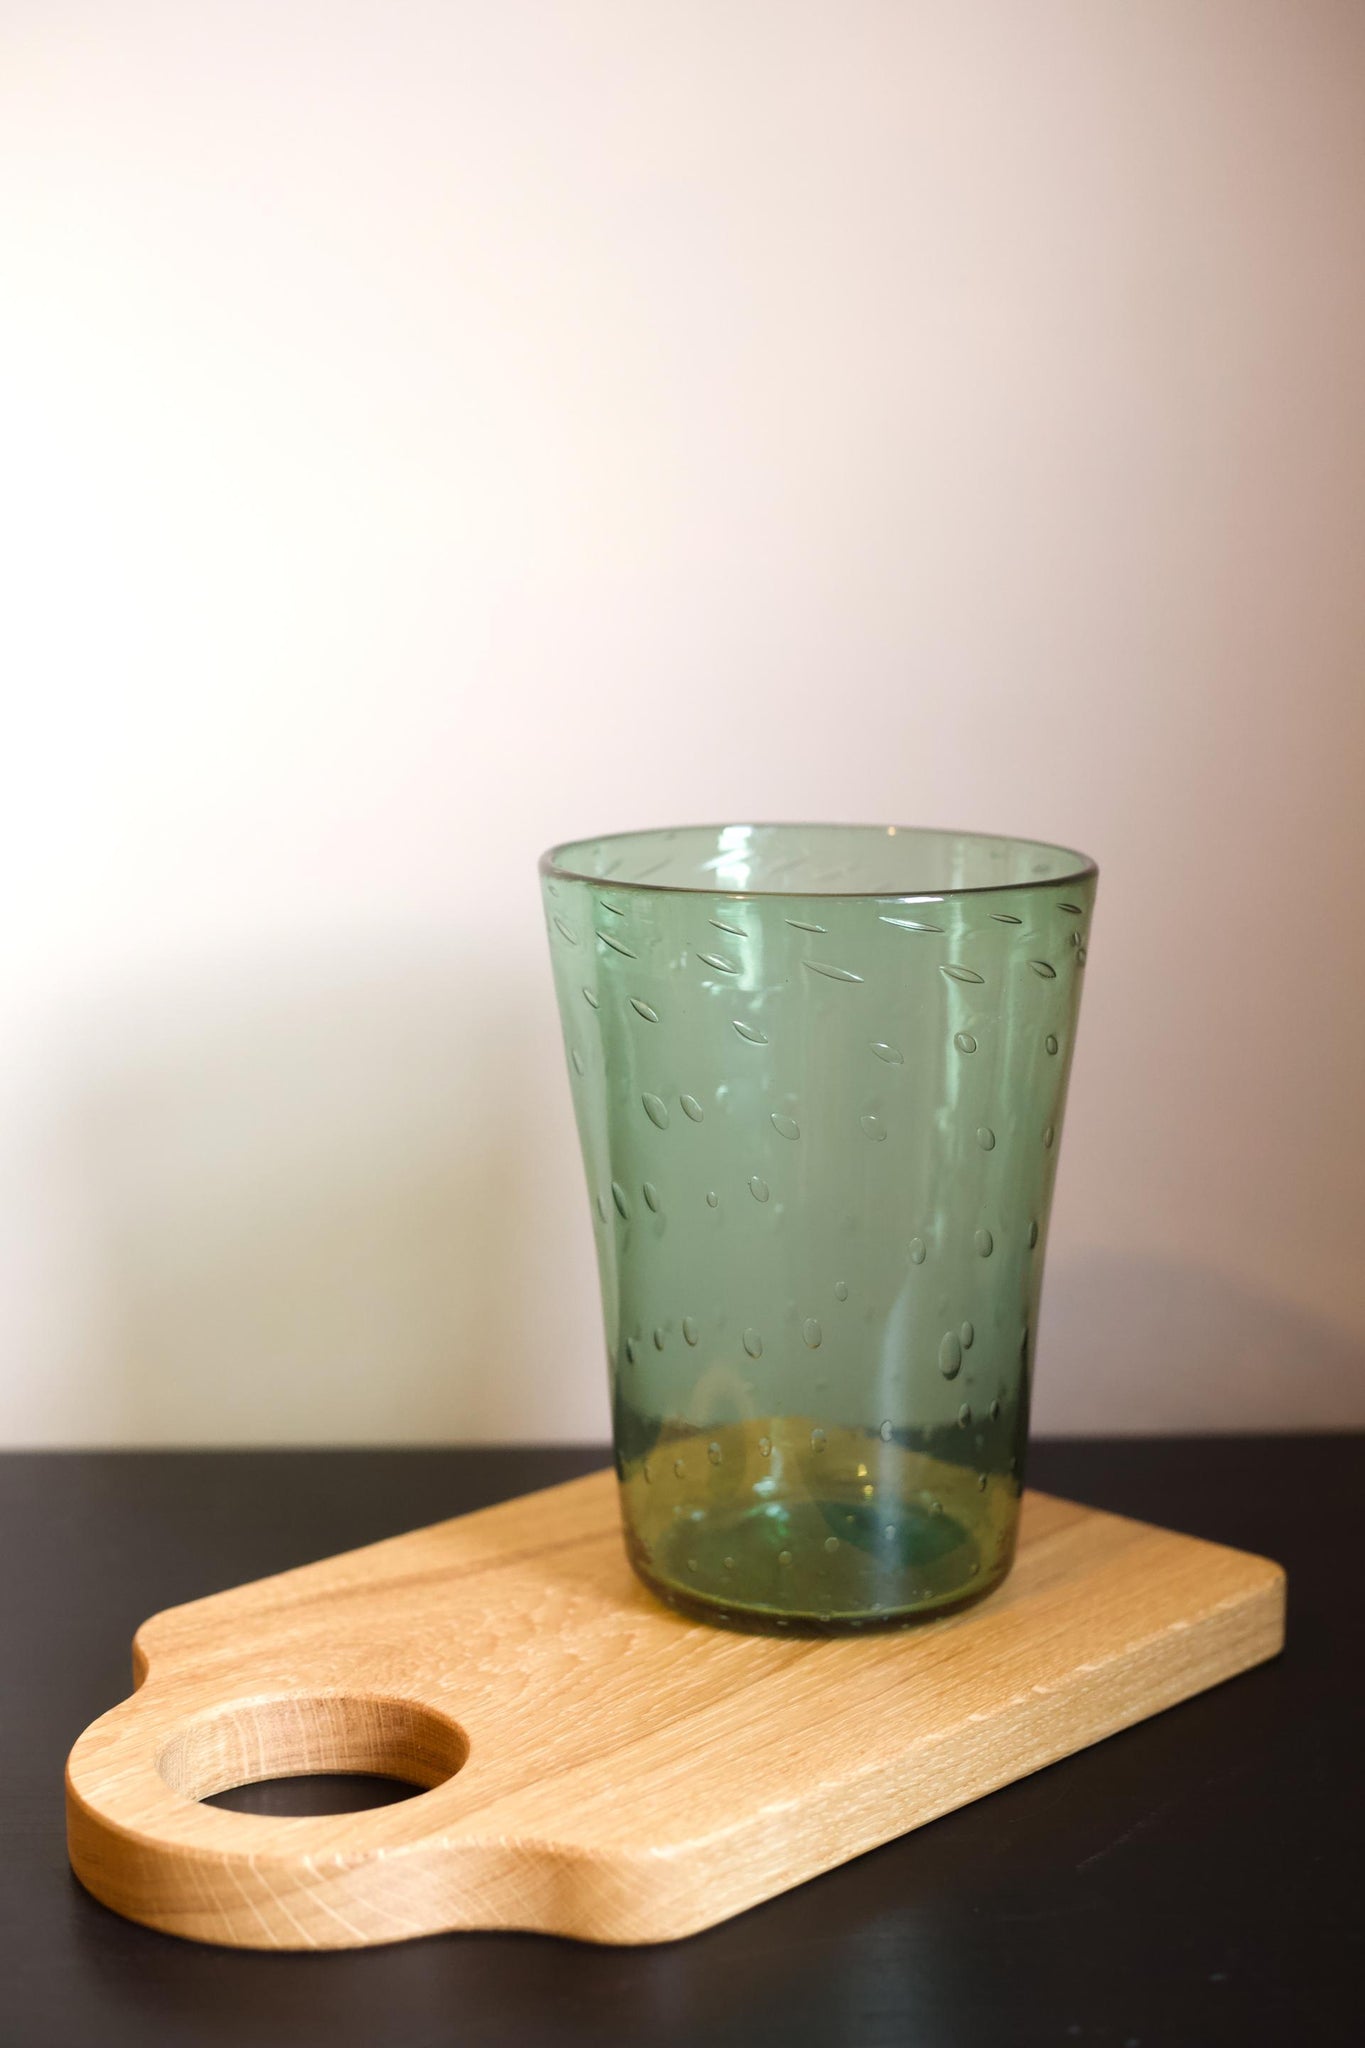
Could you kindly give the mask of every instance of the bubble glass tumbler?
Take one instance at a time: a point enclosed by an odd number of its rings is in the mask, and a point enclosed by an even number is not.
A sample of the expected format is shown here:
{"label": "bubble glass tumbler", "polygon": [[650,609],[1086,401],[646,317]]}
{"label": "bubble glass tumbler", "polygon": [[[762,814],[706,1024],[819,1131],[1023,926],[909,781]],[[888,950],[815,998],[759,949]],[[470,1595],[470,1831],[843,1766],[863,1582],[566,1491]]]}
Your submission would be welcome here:
{"label": "bubble glass tumbler", "polygon": [[555,848],[540,862],[550,942],[599,1259],[625,1540],[635,1570],[659,1596],[692,1614],[741,1626],[841,1630],[920,1617],[988,1591],[1008,1573],[1016,1536],[1046,1235],[1097,872],[1087,857],[1031,841],[894,827],[736,824],[615,835]]}

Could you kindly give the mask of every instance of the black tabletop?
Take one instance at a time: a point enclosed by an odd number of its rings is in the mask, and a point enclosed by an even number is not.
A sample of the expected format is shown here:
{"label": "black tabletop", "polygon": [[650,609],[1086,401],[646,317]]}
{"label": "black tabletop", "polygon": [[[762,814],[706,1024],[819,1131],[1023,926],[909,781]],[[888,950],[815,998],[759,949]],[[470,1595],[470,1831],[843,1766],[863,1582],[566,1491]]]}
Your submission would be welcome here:
{"label": "black tabletop", "polygon": [[311,2048],[604,2042],[848,2048],[1072,2048],[1243,2048],[1361,2041],[1361,1495],[1365,1438],[1259,1438],[1038,1443],[1029,1477],[1042,1488],[1277,1557],[1289,1570],[1289,1645],[1283,1657],[684,1943],[641,1949],[602,1949],[534,1935],[453,1935],[361,1953],[260,1955],[189,1944],[122,1922],[82,1892],[65,1865],[61,1790],[64,1754],[83,1725],[129,1690],[129,1638],[155,1609],[586,1471],[604,1459],[592,1450],[15,1454],[0,1460],[4,1828],[0,1869],[0,2044],[5,2048]]}

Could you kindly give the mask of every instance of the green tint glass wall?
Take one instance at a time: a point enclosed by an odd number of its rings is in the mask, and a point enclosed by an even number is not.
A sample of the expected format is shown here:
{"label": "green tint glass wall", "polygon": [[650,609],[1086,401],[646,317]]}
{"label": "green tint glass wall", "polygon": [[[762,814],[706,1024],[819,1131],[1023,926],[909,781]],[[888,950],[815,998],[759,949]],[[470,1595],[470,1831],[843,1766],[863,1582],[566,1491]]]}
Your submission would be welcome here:
{"label": "green tint glass wall", "polygon": [[1097,872],[1086,857],[1034,842],[898,828],[775,825],[702,827],[611,836],[554,849],[541,862],[550,943],[597,1242],[626,1544],[635,1569],[658,1594],[691,1613],[744,1626],[842,1629],[909,1619],[984,1593],[1007,1573],[1015,1543],[1045,1242]]}

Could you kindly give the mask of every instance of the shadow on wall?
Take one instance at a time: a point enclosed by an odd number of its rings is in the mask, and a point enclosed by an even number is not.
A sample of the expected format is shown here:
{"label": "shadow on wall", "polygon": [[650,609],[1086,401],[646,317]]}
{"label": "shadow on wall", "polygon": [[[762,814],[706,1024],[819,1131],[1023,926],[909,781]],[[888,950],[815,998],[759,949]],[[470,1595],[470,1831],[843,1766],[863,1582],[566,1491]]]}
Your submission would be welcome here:
{"label": "shadow on wall", "polygon": [[1198,1433],[1359,1427],[1365,1405],[1365,1345],[1293,1304],[1255,1291],[1214,1270],[1159,1257],[1101,1251],[1049,1258],[1039,1336],[1033,1427],[1038,1434]]}
{"label": "shadow on wall", "polygon": [[148,999],[140,1013],[101,1020],[100,1064],[72,1107],[66,1156],[94,1269],[87,1353],[100,1380],[68,1434],[134,1442],[418,1440],[583,1434],[571,1410],[557,1416],[536,1383],[535,1285],[510,1285],[510,1275],[533,1273],[539,1211],[552,1198],[536,1190],[538,1097],[528,1075],[565,1096],[557,1034],[541,1047],[540,1025],[553,1032],[551,1005],[501,981],[496,1010],[471,1002],[469,968],[420,957],[374,965],[337,961],[238,976],[228,986]]}

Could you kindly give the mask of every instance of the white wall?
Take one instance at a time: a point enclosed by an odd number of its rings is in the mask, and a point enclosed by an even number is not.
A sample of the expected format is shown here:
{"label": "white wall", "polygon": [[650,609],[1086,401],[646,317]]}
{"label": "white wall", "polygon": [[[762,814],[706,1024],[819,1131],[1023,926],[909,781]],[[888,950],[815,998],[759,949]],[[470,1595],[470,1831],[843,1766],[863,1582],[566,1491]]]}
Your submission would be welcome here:
{"label": "white wall", "polygon": [[598,828],[732,816],[890,819],[1018,830],[1093,850],[1104,868],[1051,1251],[1038,1424],[1055,1430],[1364,1423],[1365,763],[1365,10],[1351,0],[1150,0],[1143,5],[763,0],[224,0],[8,1],[0,60],[5,446],[5,918],[0,960],[0,1432],[23,1444],[600,1436],[607,1427],[594,1275],[533,872],[543,843]]}

